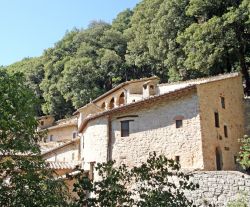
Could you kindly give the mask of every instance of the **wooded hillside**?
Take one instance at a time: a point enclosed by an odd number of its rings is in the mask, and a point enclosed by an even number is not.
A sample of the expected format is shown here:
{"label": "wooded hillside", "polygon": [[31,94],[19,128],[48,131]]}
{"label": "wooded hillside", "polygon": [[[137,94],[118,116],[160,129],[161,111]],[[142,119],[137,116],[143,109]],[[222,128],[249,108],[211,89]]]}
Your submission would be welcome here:
{"label": "wooded hillside", "polygon": [[35,58],[28,58],[7,67],[8,72],[21,71],[25,74],[28,84],[35,92],[41,101],[37,108],[37,115],[53,114],[58,118],[71,115],[73,111],[123,81],[156,75],[160,77],[163,82],[183,80],[233,71],[241,71],[245,79],[247,91],[250,87],[248,70],[250,65],[250,0],[226,0],[222,1],[206,0],[143,0],[132,10],[125,10],[116,17],[111,24],[100,21],[91,23],[87,29],[75,29],[66,33],[62,40],[56,43],[54,47],[45,50],[42,56]]}

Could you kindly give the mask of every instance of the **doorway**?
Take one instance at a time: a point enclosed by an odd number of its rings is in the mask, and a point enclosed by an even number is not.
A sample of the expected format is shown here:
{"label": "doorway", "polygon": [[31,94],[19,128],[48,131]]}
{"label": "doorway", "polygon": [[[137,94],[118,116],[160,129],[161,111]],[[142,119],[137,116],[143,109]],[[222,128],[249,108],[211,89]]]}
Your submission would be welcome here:
{"label": "doorway", "polygon": [[216,150],[216,170],[220,171],[221,169],[222,171],[222,164],[223,166],[222,161],[222,155],[221,151],[219,147],[217,147]]}

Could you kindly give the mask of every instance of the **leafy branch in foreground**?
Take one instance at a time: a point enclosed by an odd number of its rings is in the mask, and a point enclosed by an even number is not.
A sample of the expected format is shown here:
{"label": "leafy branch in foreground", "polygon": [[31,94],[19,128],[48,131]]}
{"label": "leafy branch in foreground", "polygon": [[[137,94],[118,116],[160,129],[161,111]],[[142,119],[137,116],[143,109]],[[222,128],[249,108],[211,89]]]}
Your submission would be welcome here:
{"label": "leafy branch in foreground", "polygon": [[2,70],[0,70],[0,206],[9,207],[15,206],[24,207],[31,206],[38,207],[49,206],[47,207],[65,206],[67,199],[67,189],[63,182],[59,180],[55,180],[53,176],[53,171],[47,169],[47,167],[40,154],[38,142],[41,137],[36,131],[37,123],[35,116],[35,100],[33,92],[25,86],[22,74],[9,74]]}
{"label": "leafy branch in foreground", "polygon": [[74,185],[74,190],[79,196],[75,201],[73,206],[75,207],[84,205],[91,206],[107,206],[112,207],[121,206],[125,207],[134,206],[146,207],[153,206],[169,206],[173,207],[182,206],[182,207],[189,206],[193,206],[193,202],[187,199],[184,194],[184,190],[194,190],[199,187],[199,186],[189,181],[190,176],[180,171],[180,166],[177,162],[167,159],[164,155],[157,156],[156,153],[151,153],[147,161],[139,166],[129,169],[126,165],[116,166],[115,161],[110,161],[107,163],[97,164],[96,170],[98,175],[94,181],[89,179],[87,175],[82,172],[75,177],[77,181]]}
{"label": "leafy branch in foreground", "polygon": [[250,173],[250,137],[248,136],[244,136],[244,138],[240,139],[240,141],[242,145],[240,149],[239,155],[237,160],[239,163],[243,168],[245,170],[249,173]]}

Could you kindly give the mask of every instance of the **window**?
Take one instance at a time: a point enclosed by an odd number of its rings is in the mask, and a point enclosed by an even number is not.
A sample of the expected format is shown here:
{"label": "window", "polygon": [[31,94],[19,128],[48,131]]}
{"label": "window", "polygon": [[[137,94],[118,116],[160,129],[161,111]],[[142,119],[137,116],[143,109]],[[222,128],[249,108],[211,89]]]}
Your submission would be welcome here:
{"label": "window", "polygon": [[176,162],[180,162],[180,156],[175,156],[175,160]]}
{"label": "window", "polygon": [[75,132],[73,132],[73,138],[74,140],[77,136],[77,133]]}
{"label": "window", "polygon": [[49,140],[52,141],[53,141],[53,135],[50,135]]}
{"label": "window", "polygon": [[41,126],[43,126],[44,125],[44,121],[41,121]]}
{"label": "window", "polygon": [[183,125],[183,121],[181,120],[176,120],[176,128],[181,128]]}
{"label": "window", "polygon": [[103,102],[101,108],[104,109],[105,109],[106,104],[104,103],[106,102]]}
{"label": "window", "polygon": [[126,104],[125,103],[125,96],[124,92],[122,92],[119,97],[119,106]]}
{"label": "window", "polygon": [[225,98],[224,97],[220,97],[221,99],[221,106],[224,110],[225,108]]}
{"label": "window", "polygon": [[121,137],[125,137],[129,136],[129,121],[121,121]]}
{"label": "window", "polygon": [[113,97],[110,101],[109,105],[109,109],[113,109],[114,107],[114,99]]}
{"label": "window", "polygon": [[152,85],[150,85],[150,89],[154,89],[154,86]]}
{"label": "window", "polygon": [[73,152],[72,154],[72,160],[76,159],[75,158],[75,154]]}
{"label": "window", "polygon": [[217,112],[214,113],[215,121],[215,127],[219,128],[219,113]]}
{"label": "window", "polygon": [[224,135],[227,139],[228,135],[228,130],[226,125],[224,125]]}

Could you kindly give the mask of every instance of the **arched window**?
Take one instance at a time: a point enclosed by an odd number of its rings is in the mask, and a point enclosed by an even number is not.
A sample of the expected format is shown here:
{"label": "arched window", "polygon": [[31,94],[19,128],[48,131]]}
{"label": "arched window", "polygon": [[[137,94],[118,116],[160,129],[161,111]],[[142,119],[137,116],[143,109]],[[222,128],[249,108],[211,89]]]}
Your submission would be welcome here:
{"label": "arched window", "polygon": [[109,109],[113,109],[114,107],[114,99],[113,97],[110,101],[109,105]]}
{"label": "arched window", "polygon": [[125,96],[124,92],[122,92],[119,97],[119,106],[126,104],[125,103]]}
{"label": "arched window", "polygon": [[105,102],[103,102],[101,106],[102,109],[105,109]]}

